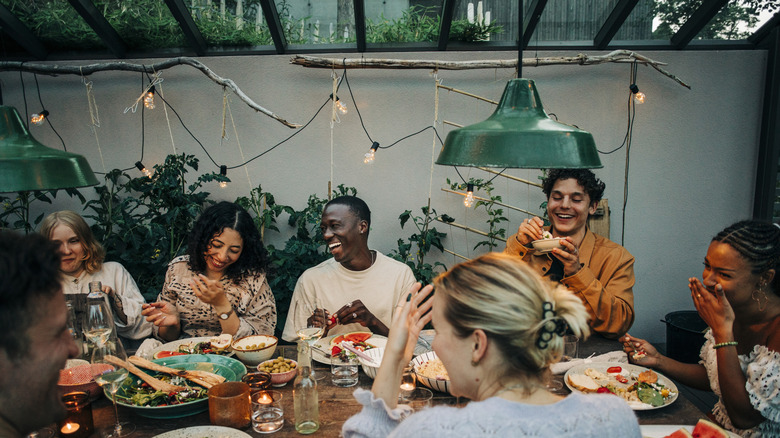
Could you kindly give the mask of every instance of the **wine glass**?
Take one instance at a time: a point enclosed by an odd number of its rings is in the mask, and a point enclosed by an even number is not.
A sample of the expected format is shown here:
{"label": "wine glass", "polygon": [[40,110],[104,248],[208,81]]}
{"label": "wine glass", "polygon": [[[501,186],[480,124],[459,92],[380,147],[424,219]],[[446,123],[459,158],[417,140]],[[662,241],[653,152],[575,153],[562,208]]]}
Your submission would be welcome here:
{"label": "wine glass", "polygon": [[[320,326],[316,326],[312,323],[310,323],[307,317],[307,322],[305,327],[301,327],[296,330],[296,333],[300,340],[304,341],[308,344],[310,357],[311,357],[311,347],[324,335],[324,327]],[[314,313],[314,311],[312,311],[299,300],[296,304],[296,308],[301,307],[306,309],[305,315],[310,315]],[[326,376],[321,372],[317,373],[312,366],[312,375],[317,381],[322,379]],[[315,311],[317,306],[316,301],[315,302]],[[296,314],[298,314],[297,309],[296,310]]]}
{"label": "wine glass", "polygon": [[87,303],[84,315],[83,328],[83,332],[90,343],[90,347],[94,347],[98,348],[104,346],[109,339],[114,328],[113,315],[101,291],[91,291],[87,297]]}
{"label": "wine glass", "polygon": [[119,423],[118,408],[116,401],[116,393],[129,374],[128,370],[112,361],[112,357],[126,361],[127,357],[120,341],[118,340],[111,342],[105,342],[101,345],[96,345],[91,358],[91,369],[92,375],[97,383],[111,394],[111,398],[115,409],[115,424],[112,430],[107,431],[103,436],[107,438],[118,438],[127,436],[135,431],[135,425],[131,423]]}

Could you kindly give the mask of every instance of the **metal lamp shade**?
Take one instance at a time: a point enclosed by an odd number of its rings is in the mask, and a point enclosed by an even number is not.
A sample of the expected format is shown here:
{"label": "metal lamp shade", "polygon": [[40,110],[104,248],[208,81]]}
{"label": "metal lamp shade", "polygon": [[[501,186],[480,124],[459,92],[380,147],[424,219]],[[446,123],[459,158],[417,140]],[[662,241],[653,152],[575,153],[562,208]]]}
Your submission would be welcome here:
{"label": "metal lamp shade", "polygon": [[550,119],[545,112],[533,81],[526,79],[514,79],[509,81],[495,112],[485,121],[451,131],[447,136],[436,164],[460,166],[513,168],[602,168],[593,137],[590,133]]}
{"label": "metal lamp shade", "polygon": [[0,105],[0,193],[11,192],[72,188],[96,185],[98,181],[86,159],[80,155],[53,149],[45,146],[33,138],[23,123],[19,114],[14,107]]}

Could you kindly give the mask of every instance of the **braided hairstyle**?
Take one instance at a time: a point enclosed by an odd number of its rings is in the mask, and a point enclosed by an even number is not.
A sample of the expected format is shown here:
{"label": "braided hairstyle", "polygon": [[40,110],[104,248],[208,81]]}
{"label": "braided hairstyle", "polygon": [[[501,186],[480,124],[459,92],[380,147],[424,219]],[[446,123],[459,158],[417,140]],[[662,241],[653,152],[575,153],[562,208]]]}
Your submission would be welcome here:
{"label": "braided hairstyle", "polygon": [[775,224],[768,222],[752,220],[743,220],[728,227],[716,235],[712,240],[728,244],[737,251],[739,255],[751,265],[753,274],[760,274],[774,268],[776,273],[770,286],[773,292],[777,295],[780,291],[778,287],[780,279],[780,228]]}
{"label": "braided hairstyle", "polygon": [[[443,303],[444,309],[442,313],[458,337],[464,338],[481,328],[501,352],[505,360],[504,369],[494,371],[505,376],[510,375],[522,379],[527,391],[534,382],[540,381],[551,363],[558,361],[562,355],[563,343],[562,335],[567,326],[575,335],[585,338],[589,333],[588,314],[580,299],[564,287],[541,278],[518,257],[500,253],[491,252],[458,265],[434,279],[434,288],[438,303]],[[544,312],[545,306],[552,306],[552,312]],[[540,345],[541,337],[546,340]],[[555,329],[562,326],[562,332]]]}

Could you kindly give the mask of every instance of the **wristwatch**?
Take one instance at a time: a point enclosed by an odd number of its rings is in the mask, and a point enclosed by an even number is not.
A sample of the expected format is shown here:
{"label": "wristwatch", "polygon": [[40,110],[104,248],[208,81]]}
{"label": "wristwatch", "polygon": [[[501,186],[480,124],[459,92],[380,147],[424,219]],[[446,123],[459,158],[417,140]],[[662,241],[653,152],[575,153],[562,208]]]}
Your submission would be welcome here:
{"label": "wristwatch", "polygon": [[225,313],[221,313],[218,315],[221,320],[227,320],[230,316],[230,315],[234,313],[234,310],[232,306],[231,307],[229,311]]}

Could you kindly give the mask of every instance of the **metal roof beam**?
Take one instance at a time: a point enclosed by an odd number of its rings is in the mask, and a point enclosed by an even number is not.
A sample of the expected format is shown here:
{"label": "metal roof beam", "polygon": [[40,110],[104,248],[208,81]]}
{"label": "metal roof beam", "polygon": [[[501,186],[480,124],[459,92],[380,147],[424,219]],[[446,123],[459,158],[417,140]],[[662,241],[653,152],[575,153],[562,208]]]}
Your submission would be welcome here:
{"label": "metal roof beam", "polygon": [[[529,8],[529,12],[525,18],[523,27],[517,31],[521,34],[521,39],[523,43],[523,49],[527,48],[530,41],[530,39],[535,31],[541,16],[547,4],[548,0],[533,0]],[[522,2],[520,2],[519,7],[522,7]]]}
{"label": "metal roof beam", "polygon": [[730,0],[708,0],[703,3],[670,39],[672,45],[678,49],[684,49],[696,36],[727,3]]}
{"label": "metal roof beam", "polygon": [[40,41],[10,10],[0,3],[0,25],[7,34],[18,44],[34,57],[41,60],[47,59],[48,51]]}
{"label": "metal roof beam", "polygon": [[112,53],[118,58],[126,58],[127,46],[116,31],[102,14],[94,5],[90,0],[68,0],[71,5],[94,31]]}
{"label": "metal roof beam", "polygon": [[282,54],[286,53],[287,42],[286,41],[283,28],[275,5],[273,0],[260,0],[260,4],[275,47],[278,54]]}
{"label": "metal roof beam", "polygon": [[178,23],[189,45],[198,56],[203,56],[206,52],[206,43],[200,31],[195,23],[189,10],[183,2],[183,0],[165,0],[166,4]]}
{"label": "metal roof beam", "polygon": [[357,51],[361,53],[366,52],[366,42],[365,5],[364,0],[354,0],[354,10],[355,26],[357,47]]}
{"label": "metal roof beam", "polygon": [[777,12],[765,23],[751,35],[747,38],[749,42],[757,45],[762,43],[780,23],[780,12]]}
{"label": "metal roof beam", "polygon": [[607,47],[610,42],[622,26],[637,4],[639,0],[620,0],[616,5],[594,39],[594,45],[596,49],[601,50]]}
{"label": "metal roof beam", "polygon": [[438,43],[438,51],[446,51],[449,40],[449,36],[453,17],[455,4],[456,0],[443,0],[441,19],[440,31]]}

